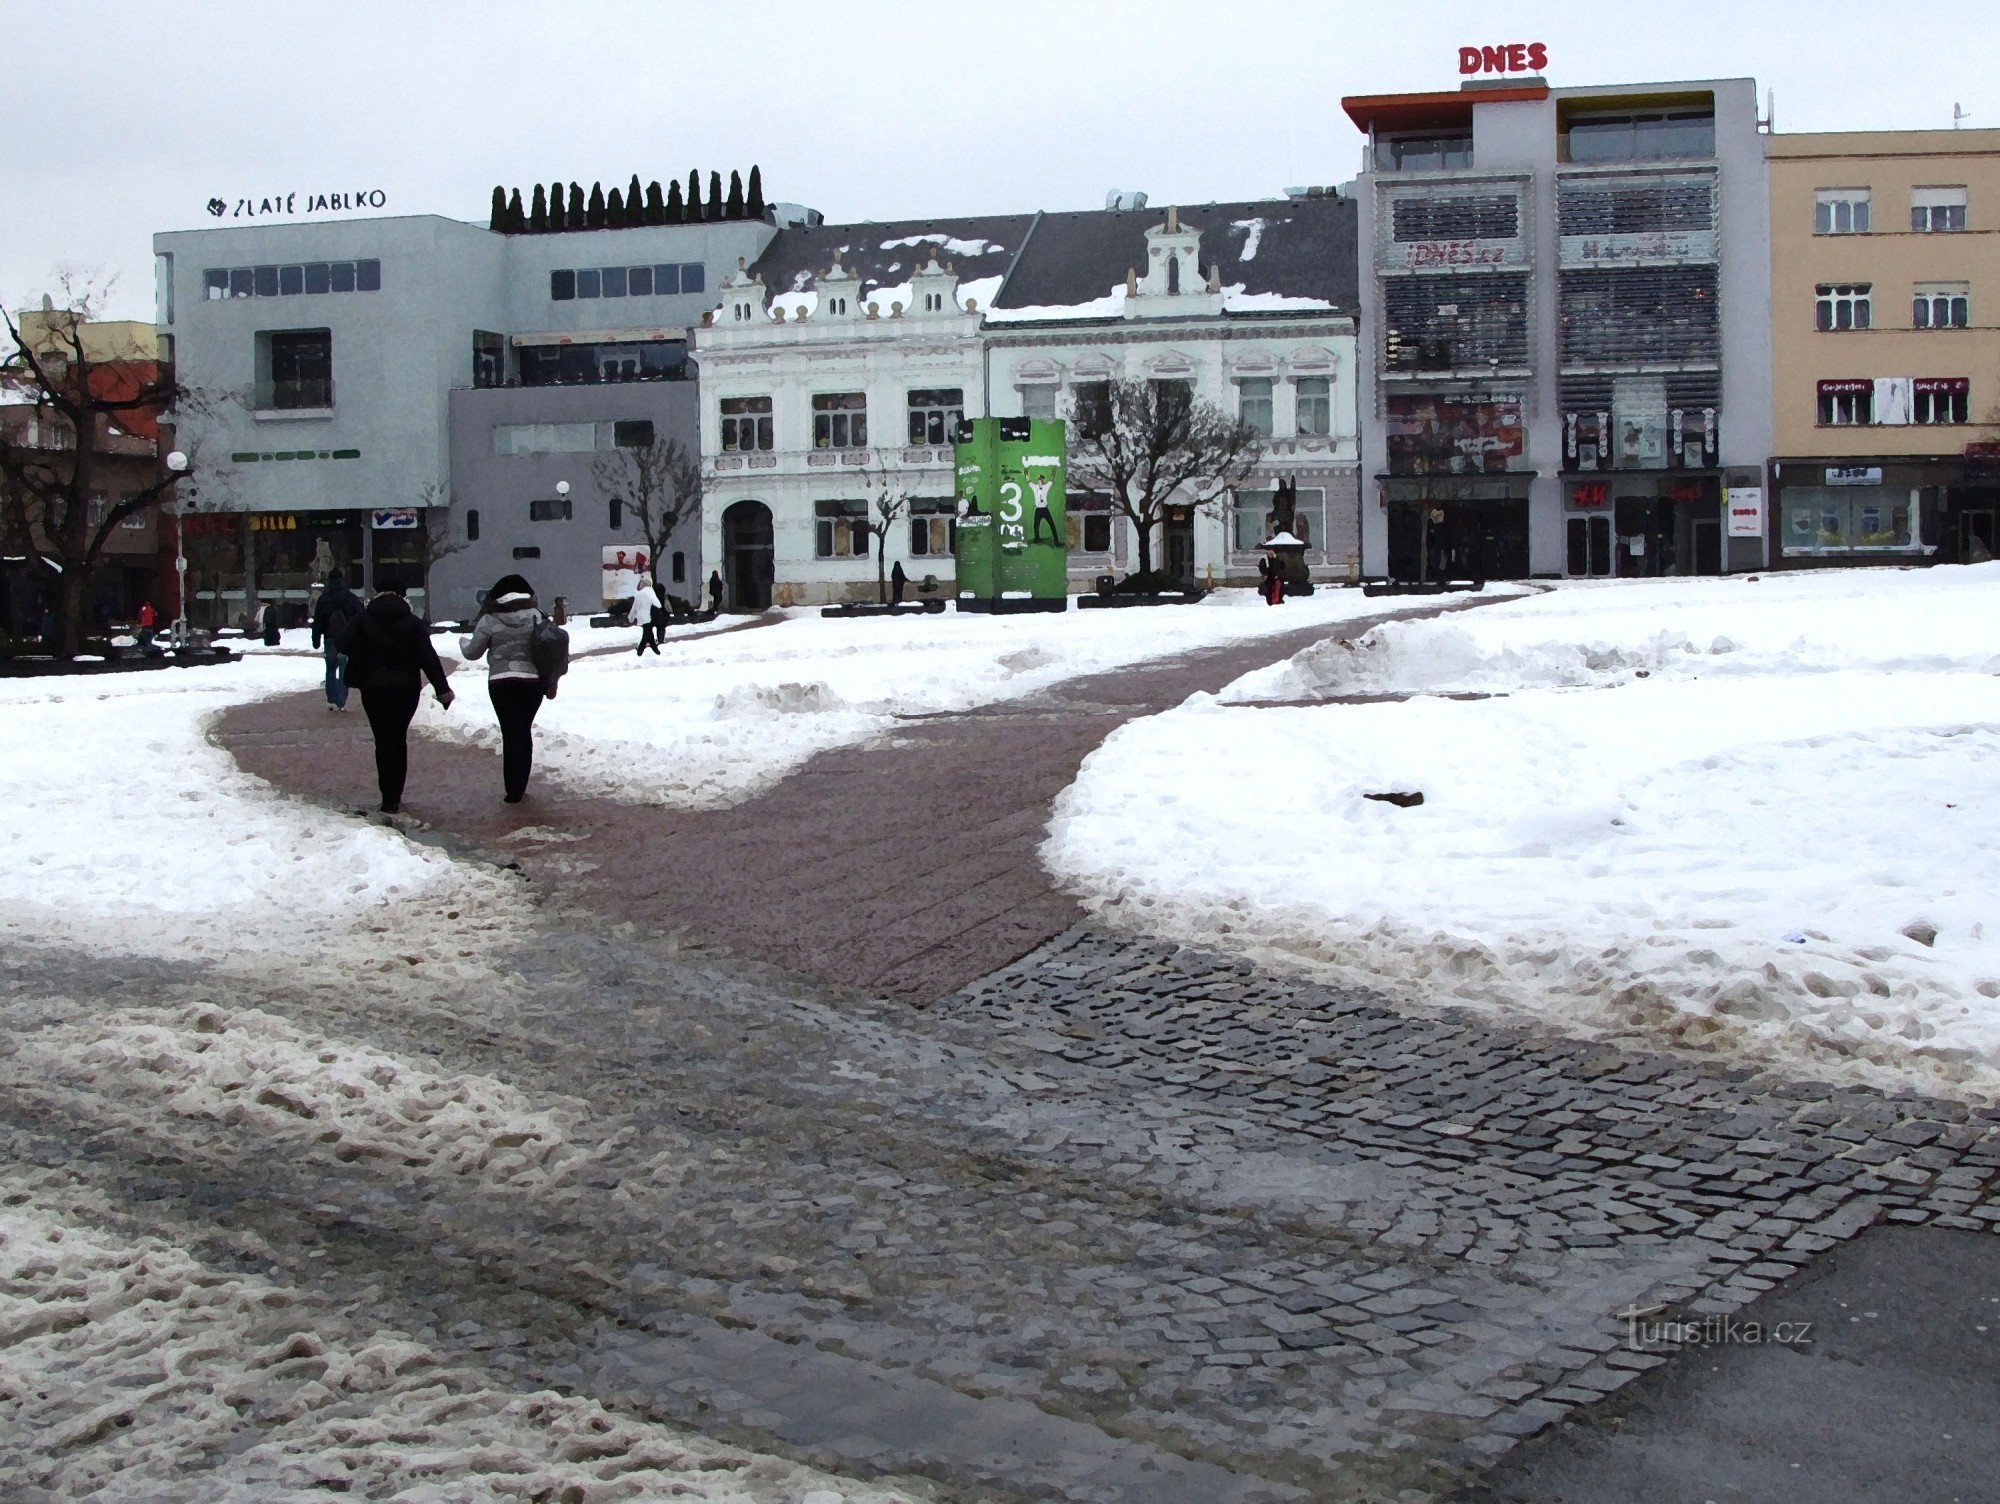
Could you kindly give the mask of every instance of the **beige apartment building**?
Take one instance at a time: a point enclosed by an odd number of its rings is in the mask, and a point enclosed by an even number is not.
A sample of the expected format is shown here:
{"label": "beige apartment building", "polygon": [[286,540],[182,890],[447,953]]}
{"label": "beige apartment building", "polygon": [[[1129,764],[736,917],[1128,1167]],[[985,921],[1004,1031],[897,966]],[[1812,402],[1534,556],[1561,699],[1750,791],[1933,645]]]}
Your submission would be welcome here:
{"label": "beige apartment building", "polygon": [[2000,500],[2000,240],[2000,129],[1771,134],[1767,139],[1772,265],[1773,447],[1766,526],[1773,566],[1972,560],[1994,556]]}

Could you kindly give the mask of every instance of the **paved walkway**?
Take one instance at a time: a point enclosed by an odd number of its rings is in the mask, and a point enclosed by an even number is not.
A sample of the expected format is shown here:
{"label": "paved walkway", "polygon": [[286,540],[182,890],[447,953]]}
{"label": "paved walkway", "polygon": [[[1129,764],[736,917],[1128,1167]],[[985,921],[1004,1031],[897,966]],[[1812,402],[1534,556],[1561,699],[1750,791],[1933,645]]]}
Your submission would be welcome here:
{"label": "paved walkway", "polygon": [[[645,807],[572,793],[541,777],[521,807],[501,803],[498,758],[486,750],[414,737],[405,810],[435,830],[486,852],[510,852],[532,880],[561,885],[571,901],[596,913],[700,940],[826,983],[925,1004],[1014,960],[1081,921],[1075,901],[1053,888],[1037,857],[1051,803],[1095,746],[1126,720],[1158,712],[1326,638],[1356,638],[1385,617],[1370,617],[1156,661],[1064,683],[1038,696],[966,714],[915,718],[890,740],[827,752],[762,796],[718,812]],[[330,717],[316,692],[251,703],[227,713],[213,735],[245,769],[292,794],[350,809],[376,804],[368,729],[361,716]],[[526,827],[547,827],[584,838],[552,850],[509,838]],[[1464,605],[1397,615],[1432,615]]]}

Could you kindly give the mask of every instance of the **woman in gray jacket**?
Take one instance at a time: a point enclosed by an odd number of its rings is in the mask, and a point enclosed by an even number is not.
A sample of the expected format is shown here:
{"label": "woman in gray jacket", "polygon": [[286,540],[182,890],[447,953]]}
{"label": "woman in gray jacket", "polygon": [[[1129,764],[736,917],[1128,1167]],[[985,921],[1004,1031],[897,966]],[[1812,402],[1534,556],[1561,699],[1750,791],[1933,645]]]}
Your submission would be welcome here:
{"label": "woman in gray jacket", "polygon": [[469,662],[485,657],[489,665],[489,693],[503,738],[502,760],[506,802],[517,803],[523,799],[532,767],[533,721],[545,694],[530,648],[531,633],[541,615],[531,585],[521,576],[512,573],[499,579],[486,595],[472,632],[459,640],[462,653]]}

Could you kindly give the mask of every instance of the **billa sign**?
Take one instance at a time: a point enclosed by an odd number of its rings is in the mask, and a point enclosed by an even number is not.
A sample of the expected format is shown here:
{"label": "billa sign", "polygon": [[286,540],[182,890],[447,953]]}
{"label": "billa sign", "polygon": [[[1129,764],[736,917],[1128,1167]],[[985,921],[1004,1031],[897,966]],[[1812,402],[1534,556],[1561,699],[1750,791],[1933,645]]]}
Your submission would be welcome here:
{"label": "billa sign", "polygon": [[1061,420],[981,418],[962,423],[955,446],[955,488],[959,515],[955,559],[959,609],[972,612],[1066,608],[1068,559],[1065,490],[1066,424]]}
{"label": "billa sign", "polygon": [[1518,74],[1539,74],[1547,67],[1548,55],[1545,43],[1536,42],[1507,44],[1496,46],[1461,46],[1458,50],[1458,65],[1461,76],[1486,76]]}

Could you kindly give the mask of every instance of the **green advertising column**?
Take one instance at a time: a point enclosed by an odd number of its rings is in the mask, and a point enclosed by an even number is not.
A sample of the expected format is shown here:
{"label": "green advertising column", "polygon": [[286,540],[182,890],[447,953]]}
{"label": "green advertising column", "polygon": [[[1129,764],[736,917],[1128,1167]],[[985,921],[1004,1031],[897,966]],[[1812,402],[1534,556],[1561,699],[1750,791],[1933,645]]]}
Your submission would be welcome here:
{"label": "green advertising column", "polygon": [[965,424],[957,450],[958,494],[962,503],[957,548],[959,609],[998,612],[1067,609],[1068,558],[1064,485],[1066,428],[1061,420],[984,419]]}

